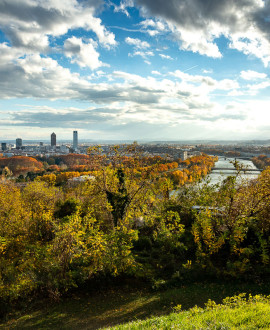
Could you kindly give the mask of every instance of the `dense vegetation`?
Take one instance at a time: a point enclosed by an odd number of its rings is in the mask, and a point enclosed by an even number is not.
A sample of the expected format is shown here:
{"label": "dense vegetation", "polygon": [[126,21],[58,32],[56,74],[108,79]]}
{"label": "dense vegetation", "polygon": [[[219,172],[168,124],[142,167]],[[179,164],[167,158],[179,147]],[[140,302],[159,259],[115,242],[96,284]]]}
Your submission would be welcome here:
{"label": "dense vegetation", "polygon": [[[127,147],[113,147],[108,155],[104,156],[99,148],[91,148],[89,152],[92,179],[76,184],[65,184],[67,180],[57,180],[59,175],[68,177],[71,172],[49,173],[21,186],[8,179],[4,172],[0,186],[0,295],[2,312],[10,303],[34,293],[41,293],[57,299],[61,294],[71,288],[83,285],[87,281],[107,276],[126,276],[146,279],[157,287],[168,281],[179,281],[201,277],[262,278],[269,274],[270,216],[270,168],[266,169],[256,181],[240,183],[235,177],[230,177],[219,185],[211,186],[206,183],[196,183],[209,172],[214,163],[214,159],[206,155],[196,157],[180,164],[180,168],[175,164],[166,162],[162,164],[142,157],[135,144]],[[240,175],[242,169],[235,163]],[[177,193],[172,194],[173,188],[177,188]],[[199,209],[192,209],[196,205],[200,205]]]}
{"label": "dense vegetation", "polygon": [[257,168],[262,169],[266,168],[266,167],[270,166],[270,158],[265,155],[259,155],[258,157],[254,157],[253,156],[252,161]]}

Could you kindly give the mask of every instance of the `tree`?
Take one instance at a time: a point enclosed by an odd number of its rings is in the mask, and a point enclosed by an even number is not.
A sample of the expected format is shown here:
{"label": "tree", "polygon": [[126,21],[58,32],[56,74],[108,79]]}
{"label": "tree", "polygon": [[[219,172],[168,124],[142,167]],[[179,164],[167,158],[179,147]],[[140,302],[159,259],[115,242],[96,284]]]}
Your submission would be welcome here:
{"label": "tree", "polygon": [[197,248],[197,257],[200,263],[206,267],[220,273],[224,272],[237,277],[243,274],[259,272],[263,265],[269,265],[269,255],[270,243],[268,238],[270,233],[270,170],[265,170],[256,181],[245,181],[239,179],[242,169],[240,165],[235,163],[238,174],[236,177],[231,176],[225,179],[216,189],[207,205],[195,214],[195,220],[192,226],[192,231]]}
{"label": "tree", "polygon": [[41,240],[50,240],[54,237],[53,230],[53,214],[55,210],[55,202],[60,199],[61,195],[60,191],[55,187],[51,187],[45,182],[37,182],[37,181],[28,184],[22,191],[22,197],[24,202],[25,208],[30,218],[31,231],[31,235]]}
{"label": "tree", "polygon": [[149,212],[147,205],[151,204],[154,199],[154,190],[156,185],[158,185],[159,177],[156,165],[149,166],[144,164],[144,159],[138,145],[135,143],[131,145],[115,146],[110,147],[108,154],[105,156],[102,152],[101,148],[95,147],[89,149],[90,161],[91,166],[97,170],[94,173],[95,179],[91,185],[96,186],[95,192],[100,194],[105,202],[108,206],[108,220],[114,228],[125,223],[127,225],[138,216],[144,216]]}
{"label": "tree", "polygon": [[6,165],[2,171],[2,176],[7,179],[11,178],[13,174],[11,170],[10,170]]}

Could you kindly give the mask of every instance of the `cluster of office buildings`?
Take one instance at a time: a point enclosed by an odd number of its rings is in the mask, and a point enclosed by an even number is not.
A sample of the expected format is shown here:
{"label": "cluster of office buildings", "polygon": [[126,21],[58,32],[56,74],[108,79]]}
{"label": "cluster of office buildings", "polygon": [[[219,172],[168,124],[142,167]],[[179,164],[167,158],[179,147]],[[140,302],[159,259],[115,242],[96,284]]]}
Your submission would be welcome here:
{"label": "cluster of office buildings", "polygon": [[73,131],[73,139],[72,144],[68,145],[64,144],[60,145],[57,145],[57,140],[56,135],[54,132],[50,135],[51,141],[50,145],[43,142],[40,142],[37,146],[37,144],[32,145],[28,144],[24,146],[22,138],[17,138],[15,144],[9,144],[5,142],[1,143],[1,150],[4,156],[23,155],[30,156],[41,155],[64,154],[72,152],[79,152],[78,145],[78,131]]}

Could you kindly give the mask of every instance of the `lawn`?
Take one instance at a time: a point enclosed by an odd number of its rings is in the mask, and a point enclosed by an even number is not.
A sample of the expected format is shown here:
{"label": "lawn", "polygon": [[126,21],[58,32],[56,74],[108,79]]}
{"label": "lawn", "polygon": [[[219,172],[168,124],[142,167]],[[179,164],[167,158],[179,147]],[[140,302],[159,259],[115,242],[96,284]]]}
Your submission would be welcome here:
{"label": "lawn", "polygon": [[228,298],[229,303],[223,302],[225,304],[217,305],[210,301],[204,309],[203,309],[196,306],[188,311],[173,313],[167,316],[151,318],[144,321],[136,321],[114,327],[107,329],[116,330],[163,329],[179,329],[183,330],[202,329],[270,329],[270,297],[266,298],[260,296],[250,297],[249,301],[242,297],[233,297],[238,300],[236,303],[231,304]]}
{"label": "lawn", "polygon": [[116,285],[109,285],[98,291],[88,290],[73,293],[57,302],[53,302],[49,300],[41,300],[18,311],[10,313],[0,324],[0,329],[95,329],[112,326],[136,320],[144,320],[156,316],[162,316],[169,315],[175,306],[181,304],[183,310],[185,311],[197,305],[202,308],[209,298],[219,303],[227,296],[232,296],[242,292],[256,294],[270,294],[270,286],[266,283],[261,285],[252,283],[201,283],[189,284],[161,290],[152,290],[148,287],[134,282],[134,286],[131,281]]}

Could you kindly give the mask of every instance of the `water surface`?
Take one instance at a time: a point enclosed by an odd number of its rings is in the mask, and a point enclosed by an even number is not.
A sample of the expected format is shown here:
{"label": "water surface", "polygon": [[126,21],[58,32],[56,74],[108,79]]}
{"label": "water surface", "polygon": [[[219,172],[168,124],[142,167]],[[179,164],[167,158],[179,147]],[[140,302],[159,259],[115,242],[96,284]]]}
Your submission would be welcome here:
{"label": "water surface", "polygon": [[[210,178],[210,182],[211,184],[215,184],[223,180],[229,176],[236,175],[237,171],[234,169],[234,165],[231,163],[236,160],[246,168],[247,168],[246,172],[241,174],[242,179],[253,179],[257,178],[260,173],[260,172],[252,162],[251,160],[245,160],[241,159],[229,158],[219,157],[219,160],[215,163],[215,167],[213,168],[211,173],[207,176]],[[247,170],[250,169],[255,169],[258,171],[249,171]],[[214,169],[217,168],[219,169]],[[233,169],[235,170],[230,170]]]}

